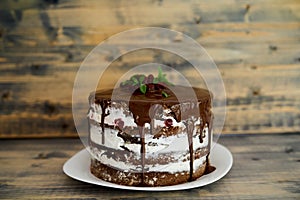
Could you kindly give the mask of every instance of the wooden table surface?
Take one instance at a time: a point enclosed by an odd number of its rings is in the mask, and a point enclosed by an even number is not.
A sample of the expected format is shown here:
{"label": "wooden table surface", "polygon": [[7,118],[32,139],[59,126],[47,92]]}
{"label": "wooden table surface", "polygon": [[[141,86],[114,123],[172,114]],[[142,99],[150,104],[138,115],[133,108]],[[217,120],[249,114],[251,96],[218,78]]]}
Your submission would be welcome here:
{"label": "wooden table surface", "polygon": [[70,157],[83,148],[83,146],[79,139],[54,139],[0,140],[0,199],[74,199],[175,199],[300,199],[300,133],[293,134],[244,135],[225,135],[220,138],[218,142],[228,147],[232,153],[234,160],[233,166],[230,172],[222,179],[212,184],[199,188],[181,191],[161,192],[153,192],[131,191],[115,189],[93,185],[74,180],[65,175],[62,170],[63,165]]}

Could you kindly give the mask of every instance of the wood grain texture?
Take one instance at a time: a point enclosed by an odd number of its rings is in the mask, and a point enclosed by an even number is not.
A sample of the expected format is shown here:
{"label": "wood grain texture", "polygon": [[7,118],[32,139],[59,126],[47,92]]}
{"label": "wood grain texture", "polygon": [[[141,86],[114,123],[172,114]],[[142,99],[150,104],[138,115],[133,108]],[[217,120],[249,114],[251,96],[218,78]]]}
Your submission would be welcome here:
{"label": "wood grain texture", "polygon": [[[228,109],[224,133],[255,133],[298,132],[300,128],[300,92],[299,88],[300,72],[300,4],[298,0],[260,0],[256,1],[252,0],[242,1],[238,0],[192,1],[175,0],[117,1],[81,1],[57,0],[53,1],[23,0],[16,1],[2,0],[0,6],[0,137],[39,137],[76,136],[71,110],[73,85],[76,73],[81,63],[91,50],[99,43],[115,34],[132,28],[153,26],[169,28],[184,33],[198,41],[207,51],[215,61],[222,75],[226,89]],[[180,69],[185,67],[186,63],[177,58],[160,56],[157,53],[138,55],[118,60],[117,66],[125,66],[154,61],[174,66]],[[130,45],[130,41],[122,41],[126,44]]]}
{"label": "wood grain texture", "polygon": [[68,177],[63,173],[62,168],[63,164],[73,155],[83,147],[79,139],[44,139],[12,140],[0,140],[0,195],[1,199],[128,199],[185,199],[299,199],[300,195],[300,159],[299,134],[263,134],[261,135],[224,135],[220,138],[219,142],[229,148],[233,155],[234,160],[232,169],[224,178],[212,184],[199,188],[181,191],[159,192],[149,192],[120,190],[88,184],[74,180]]}

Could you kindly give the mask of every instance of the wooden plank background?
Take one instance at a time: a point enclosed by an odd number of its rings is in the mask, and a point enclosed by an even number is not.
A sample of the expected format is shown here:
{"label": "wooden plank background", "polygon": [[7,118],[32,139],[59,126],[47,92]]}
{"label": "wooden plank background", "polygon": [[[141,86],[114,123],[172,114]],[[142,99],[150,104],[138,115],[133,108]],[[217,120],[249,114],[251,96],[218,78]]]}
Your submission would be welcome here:
{"label": "wooden plank background", "polygon": [[[204,1],[164,0],[128,1],[122,0],[114,1],[104,0],[100,1],[92,0],[85,1],[77,0],[72,1],[66,0],[21,0],[17,1],[1,0],[0,5],[0,138],[21,137],[60,137],[76,136],[71,110],[72,104],[71,99],[74,80],[77,71],[82,61],[97,44],[115,34],[132,28],[154,26],[167,28],[183,32],[198,41],[209,53],[220,69],[227,93],[227,117],[223,133],[258,133],[299,132],[300,124],[300,1],[296,0],[226,0]],[[148,60],[144,56],[129,60],[132,64]],[[153,53],[152,60],[165,61]],[[119,60],[118,66],[127,64],[128,60]]]}

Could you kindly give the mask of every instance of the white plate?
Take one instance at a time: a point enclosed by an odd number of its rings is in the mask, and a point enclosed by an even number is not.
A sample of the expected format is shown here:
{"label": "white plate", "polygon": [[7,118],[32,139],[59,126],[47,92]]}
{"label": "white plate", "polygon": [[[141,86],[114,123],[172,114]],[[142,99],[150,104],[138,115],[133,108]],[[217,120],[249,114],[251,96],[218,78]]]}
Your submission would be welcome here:
{"label": "white plate", "polygon": [[97,178],[90,173],[90,155],[88,151],[84,149],[77,153],[64,164],[63,169],[64,173],[74,179],[88,183],[114,188],[131,190],[152,191],[164,191],[181,190],[194,188],[199,187],[210,184],[222,178],[228,173],[232,166],[233,160],[231,152],[225,147],[219,144],[215,144],[210,154],[210,161],[211,165],[216,167],[216,170],[209,174],[203,176],[194,181],[186,183],[171,186],[153,187],[140,187],[128,186],[120,185],[108,182],[102,180]]}

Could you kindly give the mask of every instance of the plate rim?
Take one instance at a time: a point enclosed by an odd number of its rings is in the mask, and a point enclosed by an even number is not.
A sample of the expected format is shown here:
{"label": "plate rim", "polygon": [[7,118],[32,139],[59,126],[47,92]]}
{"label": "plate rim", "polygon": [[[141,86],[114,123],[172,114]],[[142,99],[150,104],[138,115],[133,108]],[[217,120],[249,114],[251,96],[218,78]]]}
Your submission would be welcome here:
{"label": "plate rim", "polygon": [[[229,172],[232,167],[233,163],[233,158],[232,154],[229,149],[219,143],[215,143],[210,153],[210,160],[213,166],[212,157],[215,156],[214,153],[216,149],[224,155],[228,157],[227,164],[226,166],[223,166],[223,171],[219,172],[219,176],[213,178],[214,172],[210,174],[202,176],[195,180],[191,182],[168,186],[148,187],[143,187],[131,186],[121,185],[105,181],[98,178],[91,174],[90,170],[88,170],[79,176],[75,174],[70,167],[71,163],[76,161],[84,155],[89,162],[80,162],[81,166],[79,167],[85,167],[89,168],[90,162],[90,157],[89,153],[86,148],[79,151],[66,161],[63,166],[63,172],[68,176],[76,180],[87,183],[96,185],[118,189],[130,190],[143,191],[167,191],[184,190],[196,188],[205,186],[215,182],[219,180],[225,176]],[[203,181],[203,177],[209,177],[207,181]],[[85,174],[86,178],[83,178]]]}

